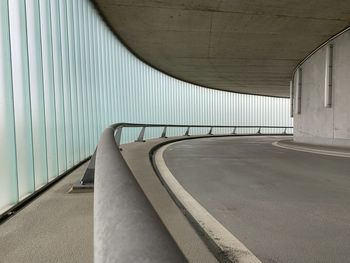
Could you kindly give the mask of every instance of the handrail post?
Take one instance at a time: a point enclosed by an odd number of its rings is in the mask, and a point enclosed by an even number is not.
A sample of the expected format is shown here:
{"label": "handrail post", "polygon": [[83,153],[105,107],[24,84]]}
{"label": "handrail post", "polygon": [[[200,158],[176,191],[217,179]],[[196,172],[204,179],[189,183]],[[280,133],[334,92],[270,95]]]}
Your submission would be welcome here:
{"label": "handrail post", "polygon": [[118,127],[117,130],[116,130],[114,135],[117,146],[119,147],[120,145],[122,131],[122,127]]}
{"label": "handrail post", "polygon": [[162,133],[161,138],[167,138],[166,135],[167,130],[167,126],[164,126],[163,132]]}
{"label": "handrail post", "polygon": [[234,127],[232,134],[232,135],[236,135],[236,131],[237,127]]}
{"label": "handrail post", "polygon": [[144,134],[145,132],[146,126],[143,126],[139,134],[138,139],[134,142],[145,142],[144,138]]}
{"label": "handrail post", "polygon": [[81,180],[80,179],[80,184],[83,185],[94,184],[94,183],[95,165],[97,149],[97,146],[93,154],[90,159],[89,164]]}
{"label": "handrail post", "polygon": [[261,128],[260,126],[257,132],[257,134],[261,134]]}
{"label": "handrail post", "polygon": [[208,135],[213,135],[212,131],[213,129],[213,127],[211,127],[208,133]]}
{"label": "handrail post", "polygon": [[285,127],[283,133],[284,135],[287,134],[287,127]]}
{"label": "handrail post", "polygon": [[190,136],[189,132],[190,130],[190,126],[189,126],[186,131],[184,135],[185,136]]}

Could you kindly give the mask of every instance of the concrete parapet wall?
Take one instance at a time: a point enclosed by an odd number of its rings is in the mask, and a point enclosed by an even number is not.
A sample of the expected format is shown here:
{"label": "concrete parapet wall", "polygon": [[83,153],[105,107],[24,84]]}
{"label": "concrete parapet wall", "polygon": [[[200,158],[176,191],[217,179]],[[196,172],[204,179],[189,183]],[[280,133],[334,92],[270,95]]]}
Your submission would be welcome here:
{"label": "concrete parapet wall", "polygon": [[[298,70],[294,73],[293,83],[294,93],[293,97],[294,101],[293,113],[294,117],[294,140],[298,142],[350,147],[350,31],[346,31],[323,47],[315,53],[301,65],[300,112],[299,114],[297,108],[299,76]],[[326,107],[325,102],[327,81],[326,77],[327,65],[326,67],[327,53],[327,49],[329,45],[333,45],[331,88],[331,103],[330,107]]]}

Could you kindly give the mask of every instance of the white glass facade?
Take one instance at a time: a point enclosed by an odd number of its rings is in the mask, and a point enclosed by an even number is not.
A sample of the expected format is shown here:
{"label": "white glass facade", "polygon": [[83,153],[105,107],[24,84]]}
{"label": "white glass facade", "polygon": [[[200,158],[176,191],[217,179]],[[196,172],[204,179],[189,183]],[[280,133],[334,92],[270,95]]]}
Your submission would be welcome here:
{"label": "white glass facade", "polygon": [[[113,123],[120,122],[184,124],[235,125],[275,125],[292,126],[292,120],[289,116],[289,99],[238,94],[204,88],[172,78],[146,65],[130,53],[117,39],[103,21],[89,0],[0,0],[0,213],[89,156],[93,152],[103,129]],[[134,140],[137,129],[123,131],[123,142]],[[161,129],[146,130],[146,138],[160,135]],[[169,135],[181,134],[185,129],[168,129]],[[191,132],[203,132],[195,129]]]}

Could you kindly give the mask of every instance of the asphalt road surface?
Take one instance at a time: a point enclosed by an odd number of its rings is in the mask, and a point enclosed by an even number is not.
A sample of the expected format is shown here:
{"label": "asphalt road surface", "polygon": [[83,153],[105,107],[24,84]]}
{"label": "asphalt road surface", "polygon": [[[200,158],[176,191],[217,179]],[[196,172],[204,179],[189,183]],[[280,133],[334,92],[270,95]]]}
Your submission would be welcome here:
{"label": "asphalt road surface", "polygon": [[222,224],[242,242],[263,262],[350,262],[350,159],[303,152],[279,148],[271,144],[275,141],[286,138],[272,137],[226,137],[224,138],[208,138],[183,141],[169,146],[164,153],[164,159],[169,169],[184,188]]}

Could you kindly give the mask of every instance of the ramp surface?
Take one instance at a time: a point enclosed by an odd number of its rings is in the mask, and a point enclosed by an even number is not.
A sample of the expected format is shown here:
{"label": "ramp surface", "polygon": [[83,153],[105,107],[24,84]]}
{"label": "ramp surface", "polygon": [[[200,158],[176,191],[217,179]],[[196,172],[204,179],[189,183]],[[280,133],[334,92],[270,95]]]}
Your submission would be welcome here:
{"label": "ramp surface", "polygon": [[260,259],[264,262],[347,262],[350,255],[350,244],[349,240],[350,232],[350,163],[348,158],[322,155],[285,149],[273,146],[272,143],[283,138],[275,137],[230,137],[226,138],[209,138],[183,141],[170,145],[164,154],[166,165],[183,187],[222,224],[230,231]]}

